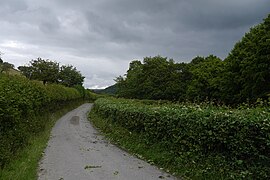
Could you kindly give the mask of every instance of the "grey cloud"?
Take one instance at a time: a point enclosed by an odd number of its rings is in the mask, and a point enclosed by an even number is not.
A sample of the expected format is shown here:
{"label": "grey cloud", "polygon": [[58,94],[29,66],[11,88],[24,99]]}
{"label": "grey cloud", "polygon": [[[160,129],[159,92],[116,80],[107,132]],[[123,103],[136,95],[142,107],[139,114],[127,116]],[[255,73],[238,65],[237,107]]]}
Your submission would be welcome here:
{"label": "grey cloud", "polygon": [[253,25],[256,23],[261,22],[262,18],[264,18],[266,14],[270,12],[269,2],[265,0],[260,1],[260,3],[257,1],[253,1],[249,0],[245,1],[218,1],[209,0],[205,1],[197,1],[195,4],[194,1],[189,1],[183,5],[182,10],[184,16],[180,16],[182,22],[187,25],[191,28],[195,28],[200,30],[211,29],[219,29],[217,30],[236,28]]}
{"label": "grey cloud", "polygon": [[[112,84],[115,77],[122,74],[127,70],[129,61],[149,56],[161,55],[173,58],[177,61],[189,61],[197,55],[207,56],[211,53],[224,58],[233,47],[234,43],[238,41],[250,27],[261,22],[270,11],[270,5],[268,0],[228,0],[224,1],[208,0],[201,1],[195,0],[135,0],[101,0],[97,1],[91,0],[45,0],[0,0],[1,4],[0,9],[0,50],[5,52],[5,57],[17,65],[21,65],[38,56],[59,61],[64,64],[74,64],[86,77],[85,87],[102,87]],[[15,48],[6,45],[13,42],[22,44]]]}
{"label": "grey cloud", "polygon": [[86,15],[88,21],[89,29],[90,32],[94,32],[103,36],[104,37],[109,38],[110,41],[122,43],[127,43],[131,41],[134,42],[134,41],[138,41],[140,40],[140,36],[136,30],[136,28],[132,26],[128,26],[130,25],[125,21],[120,19],[122,18],[121,17],[113,16],[107,17],[109,16],[100,16],[92,12],[87,12]]}
{"label": "grey cloud", "polygon": [[27,9],[27,5],[24,1],[16,0],[1,0],[0,3],[1,3],[0,14],[2,14],[13,13]]}

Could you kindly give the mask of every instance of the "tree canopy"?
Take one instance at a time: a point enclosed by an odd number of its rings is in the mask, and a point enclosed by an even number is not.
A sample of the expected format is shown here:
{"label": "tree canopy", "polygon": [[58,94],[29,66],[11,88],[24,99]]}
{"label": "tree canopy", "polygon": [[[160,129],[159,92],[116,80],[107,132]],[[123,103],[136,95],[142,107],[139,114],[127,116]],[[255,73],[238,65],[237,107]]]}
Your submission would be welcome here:
{"label": "tree canopy", "polygon": [[[246,33],[242,40],[236,43],[229,55],[225,60],[226,68],[226,75],[225,73],[226,81],[225,88],[228,94],[234,94],[234,97],[230,100],[240,102],[248,99],[252,101],[256,100],[258,98],[264,98],[270,95],[270,90],[270,13],[267,18],[264,21],[264,22],[252,28],[251,28],[250,32]],[[225,96],[226,99],[229,100],[231,96]]]}
{"label": "tree canopy", "polygon": [[75,86],[76,85],[82,85],[85,77],[83,77],[79,71],[77,71],[76,67],[71,66],[73,65],[69,65],[67,66],[63,65],[60,69],[59,76],[59,83],[60,83],[66,86],[71,87]]}
{"label": "tree canopy", "polygon": [[55,83],[58,81],[59,69],[59,63],[58,63],[54,61],[46,60],[39,58],[38,58],[35,60],[30,61],[30,66],[21,66],[17,68],[22,72],[23,76],[24,74],[27,78],[31,79],[38,80],[43,82],[43,84],[50,83]]}
{"label": "tree canopy", "polygon": [[223,72],[224,65],[223,61],[219,58],[213,55],[211,55],[205,58],[203,57],[197,57],[193,59],[189,65],[189,70],[192,76],[192,77],[187,89],[187,97],[192,100],[195,99],[199,101],[202,101],[208,99],[212,100],[220,98],[219,97],[219,85],[221,73]]}
{"label": "tree canopy", "polygon": [[67,65],[69,66],[64,65],[60,67],[58,63],[56,61],[46,60],[39,58],[35,60],[30,61],[30,65],[28,66],[19,66],[18,68],[22,73],[24,75],[28,78],[34,80],[38,80],[43,82],[43,84],[52,83],[59,83],[69,87],[72,87],[78,85],[82,86],[84,79],[84,78],[79,71],[77,71],[76,67],[71,66],[73,65]]}
{"label": "tree canopy", "polygon": [[213,55],[205,57],[196,56],[190,63],[175,63],[172,59],[168,60],[167,58],[159,56],[151,57],[145,57],[143,62],[136,60],[131,62],[126,75],[116,78],[117,86],[117,92],[119,96],[130,98],[149,99],[162,99],[178,101],[203,101],[208,100],[230,104],[235,104],[249,101],[254,102],[259,98],[268,99],[270,94],[270,14],[261,24],[250,29],[250,32],[246,33],[242,40],[236,43],[232,50],[224,61]]}

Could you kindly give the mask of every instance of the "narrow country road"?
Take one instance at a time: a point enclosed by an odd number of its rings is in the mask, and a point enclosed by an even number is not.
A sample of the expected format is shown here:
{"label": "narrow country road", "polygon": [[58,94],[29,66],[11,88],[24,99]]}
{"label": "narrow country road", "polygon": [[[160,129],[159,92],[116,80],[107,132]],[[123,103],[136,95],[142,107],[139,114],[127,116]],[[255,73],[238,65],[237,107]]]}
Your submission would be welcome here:
{"label": "narrow country road", "polygon": [[160,171],[159,169],[151,165],[128,154],[124,151],[109,143],[91,126],[87,119],[87,115],[93,104],[85,104],[68,113],[57,121],[52,131],[51,138],[45,151],[39,167],[38,178],[40,180],[140,180],[177,179],[168,174]]}

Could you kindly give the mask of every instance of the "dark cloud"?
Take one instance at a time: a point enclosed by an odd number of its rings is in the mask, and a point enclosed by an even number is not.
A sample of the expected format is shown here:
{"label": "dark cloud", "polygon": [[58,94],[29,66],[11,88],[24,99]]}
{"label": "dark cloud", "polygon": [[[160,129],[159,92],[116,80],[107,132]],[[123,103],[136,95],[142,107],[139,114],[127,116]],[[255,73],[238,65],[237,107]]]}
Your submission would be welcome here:
{"label": "dark cloud", "polygon": [[191,3],[194,1],[190,1],[184,5],[182,9],[184,14],[187,16],[181,16],[181,21],[190,28],[195,28],[199,30],[212,29],[222,30],[227,29],[234,29],[252,25],[261,21],[261,20],[270,10],[269,6],[269,2],[265,1],[253,1],[249,0],[245,1],[218,1],[209,0],[205,1],[199,1],[195,3]]}
{"label": "dark cloud", "polygon": [[146,56],[162,55],[180,61],[189,61],[194,57],[198,55],[206,56],[212,54],[225,58],[236,42],[253,26],[261,22],[270,11],[270,5],[268,0],[229,0],[225,1],[207,0],[202,1],[194,0],[135,0],[101,0],[97,1],[91,0],[48,0],[44,1],[38,0],[0,0],[1,4],[0,9],[0,50],[5,53],[4,57],[18,66],[26,63],[30,60],[39,57],[47,58],[59,61],[63,64],[74,64],[86,77],[85,87],[104,87],[114,83],[113,79],[117,76],[125,73],[131,60],[136,59],[141,59]]}

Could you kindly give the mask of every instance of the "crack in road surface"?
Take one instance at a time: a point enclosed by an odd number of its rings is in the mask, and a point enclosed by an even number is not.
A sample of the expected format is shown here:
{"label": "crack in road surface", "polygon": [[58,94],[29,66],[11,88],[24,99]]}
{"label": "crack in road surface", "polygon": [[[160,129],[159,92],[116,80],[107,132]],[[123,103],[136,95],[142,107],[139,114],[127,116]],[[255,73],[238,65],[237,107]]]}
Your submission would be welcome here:
{"label": "crack in road surface", "polygon": [[38,180],[149,180],[164,179],[171,180],[176,178],[166,173],[161,171],[156,167],[149,164],[133,156],[129,155],[124,151],[111,144],[107,141],[92,127],[87,118],[87,115],[93,104],[85,104],[70,112],[57,121],[52,131],[51,137],[49,141],[43,157],[40,162],[38,176]]}

